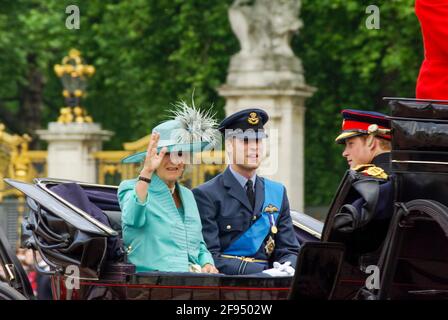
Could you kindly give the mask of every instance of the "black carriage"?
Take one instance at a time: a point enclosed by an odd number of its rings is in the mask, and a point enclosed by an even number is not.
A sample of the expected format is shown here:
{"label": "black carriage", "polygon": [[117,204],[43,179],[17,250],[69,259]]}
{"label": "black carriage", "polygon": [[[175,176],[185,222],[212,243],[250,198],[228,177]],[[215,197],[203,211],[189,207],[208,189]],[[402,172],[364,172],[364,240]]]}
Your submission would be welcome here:
{"label": "black carriage", "polygon": [[[135,266],[127,261],[125,250],[120,252],[121,232],[121,213],[118,203],[116,186],[99,185],[54,179],[36,179],[34,185],[6,179],[7,183],[23,192],[27,197],[27,204],[30,210],[22,226],[22,246],[38,253],[50,268],[44,271],[36,262],[35,267],[39,273],[49,275],[51,279],[53,298],[57,300],[76,299],[123,299],[132,300],[165,299],[268,300],[287,299],[293,277],[282,277],[238,276],[164,272],[136,272]],[[12,276],[7,279],[13,288],[24,297],[31,299],[33,295],[25,273],[8,247],[4,245],[1,251],[5,253],[1,264],[9,266]],[[291,212],[297,237],[300,242],[318,241],[324,224],[313,218],[297,212]],[[61,184],[68,185],[73,192],[82,193],[82,197],[77,196],[101,209],[104,217],[93,216],[74,204],[69,197],[62,197],[57,190]],[[17,299],[17,295],[12,295],[13,298]],[[7,243],[6,238],[1,243]]]}
{"label": "black carriage", "polygon": [[[448,298],[448,102],[398,98],[386,98],[391,109],[392,144],[391,159],[391,176],[386,180],[361,174],[352,170],[347,171],[335,195],[325,222],[321,242],[310,246],[307,255],[299,257],[295,281],[291,293],[291,298],[354,299],[378,300],[401,299],[439,299]],[[361,201],[362,207],[355,205]]]}
{"label": "black carriage", "polygon": [[[120,240],[121,230],[120,215],[115,194],[118,187],[75,183],[83,193],[107,215],[108,226],[78,208],[52,191],[56,185],[74,182],[51,179],[39,179],[33,185],[11,180],[5,181],[25,193],[31,214],[24,224],[22,245],[37,250],[50,267],[50,271],[40,270],[51,275],[54,299],[287,299],[439,299],[448,297],[448,117],[448,101],[428,101],[412,99],[388,98],[391,108],[392,140],[391,168],[393,173],[387,180],[363,175],[351,170],[346,172],[332,202],[324,224],[303,214],[291,212],[297,237],[302,244],[294,278],[264,278],[249,276],[206,275],[186,273],[136,273],[134,266],[126,261],[126,253],[115,255],[108,253],[113,239]],[[0,242],[1,263],[7,274],[8,285],[0,283],[0,297],[32,299],[33,294],[22,268],[3,237]],[[79,289],[67,288],[68,267],[75,265],[79,270]],[[364,203],[361,208],[349,205],[360,200]]]}

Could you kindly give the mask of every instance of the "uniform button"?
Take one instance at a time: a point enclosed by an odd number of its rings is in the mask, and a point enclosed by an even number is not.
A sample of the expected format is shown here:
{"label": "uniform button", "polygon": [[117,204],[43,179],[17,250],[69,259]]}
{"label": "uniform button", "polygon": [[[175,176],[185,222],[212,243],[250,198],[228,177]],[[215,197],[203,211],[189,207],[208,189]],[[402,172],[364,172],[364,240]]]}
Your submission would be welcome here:
{"label": "uniform button", "polygon": [[252,219],[252,220],[256,220],[257,218],[257,216],[255,214]]}
{"label": "uniform button", "polygon": [[226,228],[228,230],[232,229],[231,228],[231,225],[227,225]]}

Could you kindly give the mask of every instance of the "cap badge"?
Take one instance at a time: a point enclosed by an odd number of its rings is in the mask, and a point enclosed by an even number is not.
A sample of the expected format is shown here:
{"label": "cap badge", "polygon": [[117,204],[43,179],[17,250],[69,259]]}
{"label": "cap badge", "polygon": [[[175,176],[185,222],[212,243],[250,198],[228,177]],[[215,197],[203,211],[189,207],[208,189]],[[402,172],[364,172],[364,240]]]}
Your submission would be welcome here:
{"label": "cap badge", "polygon": [[248,119],[248,123],[252,125],[257,125],[259,123],[259,119],[257,113],[255,112],[251,112],[249,115]]}

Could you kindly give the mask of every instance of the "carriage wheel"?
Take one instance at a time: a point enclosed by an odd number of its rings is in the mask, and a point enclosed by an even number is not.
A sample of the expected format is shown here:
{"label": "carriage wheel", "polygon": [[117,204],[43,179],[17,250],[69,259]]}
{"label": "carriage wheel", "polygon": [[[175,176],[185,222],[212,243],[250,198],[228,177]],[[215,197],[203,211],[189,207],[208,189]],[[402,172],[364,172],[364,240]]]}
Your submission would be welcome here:
{"label": "carriage wheel", "polygon": [[8,285],[9,284],[5,283],[0,282],[0,300],[27,300],[25,296],[24,296],[16,290]]}
{"label": "carriage wheel", "polygon": [[379,300],[387,299],[389,295],[389,291],[391,287],[396,270],[397,264],[397,255],[402,243],[402,237],[403,235],[401,226],[402,222],[410,218],[413,220],[428,216],[433,220],[437,222],[440,227],[445,231],[445,235],[448,237],[446,230],[448,230],[448,207],[438,201],[423,199],[416,199],[403,204],[397,212],[391,222],[391,224],[386,242],[389,246],[387,249],[386,255],[381,258],[380,265],[382,266],[386,265],[388,267],[383,276],[381,288],[379,292]]}

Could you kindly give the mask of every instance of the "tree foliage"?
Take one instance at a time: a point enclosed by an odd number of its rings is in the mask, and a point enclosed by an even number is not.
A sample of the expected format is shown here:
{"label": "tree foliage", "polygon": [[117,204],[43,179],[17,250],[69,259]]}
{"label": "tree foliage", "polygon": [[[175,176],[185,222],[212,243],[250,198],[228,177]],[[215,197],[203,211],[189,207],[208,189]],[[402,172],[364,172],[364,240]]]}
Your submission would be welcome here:
{"label": "tree foliage", "polygon": [[[225,82],[227,68],[232,54],[238,51],[238,43],[230,28],[227,13],[231,0],[210,1],[196,0],[135,0],[131,1],[53,0],[1,0],[0,5],[0,118],[12,132],[33,134],[34,130],[57,118],[59,110],[63,105],[62,88],[53,71],[53,66],[74,47],[81,51],[86,61],[96,67],[97,72],[89,82],[88,95],[84,102],[90,114],[106,128],[116,133],[106,148],[121,148],[121,143],[145,136],[152,127],[166,117],[166,110],[178,99],[190,100],[194,89],[196,103],[206,107],[214,103],[219,117],[223,117],[224,100],[217,95],[216,88]],[[308,205],[328,204],[346,166],[341,156],[342,148],[334,144],[334,138],[340,127],[340,109],[353,108],[388,111],[381,100],[383,96],[414,96],[415,81],[422,58],[422,49],[419,25],[414,13],[413,0],[401,0],[377,1],[381,16],[381,30],[368,30],[365,25],[366,9],[371,1],[357,0],[302,0],[301,18],[305,25],[293,39],[294,52],[303,60],[307,82],[319,89],[307,103],[306,132],[306,201]],[[67,30],[65,8],[71,4],[79,5],[82,25],[79,30]]]}
{"label": "tree foliage", "polygon": [[[62,88],[53,71],[53,64],[59,63],[72,47],[79,49],[88,63],[96,66],[97,72],[89,82],[88,97],[84,103],[95,120],[100,121],[105,128],[117,132],[108,147],[121,148],[121,143],[146,135],[151,128],[167,116],[165,111],[178,99],[191,100],[193,90],[196,104],[208,107],[213,101],[217,106],[218,116],[223,117],[223,101],[218,98],[215,88],[225,81],[227,67],[231,54],[238,50],[237,40],[231,36],[226,12],[229,1],[218,1],[213,3],[197,0],[182,1],[176,0],[92,1],[87,0],[71,1],[50,0],[46,1],[18,0],[14,3],[7,3],[1,7],[0,20],[0,106],[3,110],[2,117],[11,130],[24,132],[29,130],[29,121],[15,115],[20,115],[21,85],[32,86],[32,82],[27,75],[31,67],[27,57],[34,56],[45,83],[43,93],[42,113],[38,119],[42,126],[57,118],[59,110],[63,105]],[[68,30],[64,22],[68,16],[65,12],[66,7],[73,4],[80,8],[81,21],[79,30]]]}
{"label": "tree foliage", "polygon": [[342,146],[335,144],[334,140],[341,127],[340,111],[346,108],[370,110],[388,113],[387,107],[381,98],[389,96],[415,97],[415,84],[423,54],[419,24],[414,12],[414,0],[377,1],[380,12],[380,30],[368,30],[365,23],[368,16],[365,9],[373,2],[362,0],[323,0],[315,1],[303,1],[301,18],[304,22],[304,28],[294,40],[295,52],[303,59],[307,82],[318,89],[315,95],[307,101],[306,126],[306,150],[305,154],[306,172],[306,205],[329,204],[347,165],[342,155]]}

